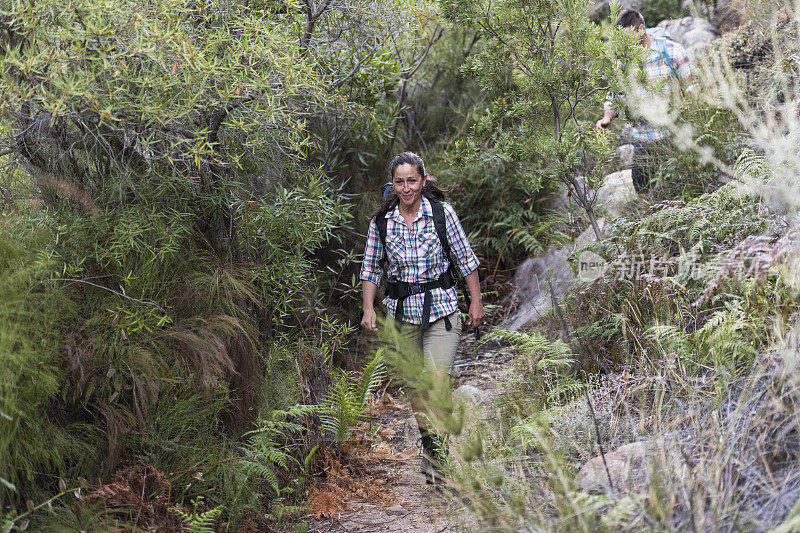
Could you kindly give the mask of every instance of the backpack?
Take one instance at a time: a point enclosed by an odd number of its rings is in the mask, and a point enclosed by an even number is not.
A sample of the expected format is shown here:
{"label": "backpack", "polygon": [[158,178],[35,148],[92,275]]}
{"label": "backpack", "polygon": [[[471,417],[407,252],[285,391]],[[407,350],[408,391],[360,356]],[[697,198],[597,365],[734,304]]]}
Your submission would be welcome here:
{"label": "backpack", "polygon": [[[430,290],[434,288],[448,289],[457,285],[461,287],[467,307],[471,306],[471,299],[465,283],[452,258],[449,241],[447,237],[445,212],[442,204],[439,200],[428,198],[432,211],[435,230],[441,244],[443,253],[449,264],[448,270],[436,281],[423,284],[411,284],[404,282],[395,282],[389,281],[387,293],[392,298],[398,300],[395,317],[399,321],[402,317],[402,302],[408,295],[424,293],[422,329],[424,330],[429,328],[428,320],[431,302]],[[386,241],[387,233],[387,220],[384,215],[376,218],[376,225],[384,253],[380,261],[381,266],[385,269],[388,264]],[[450,321],[445,316],[445,327],[448,332],[452,327]],[[383,196],[386,197],[391,183],[387,183],[383,188]]]}

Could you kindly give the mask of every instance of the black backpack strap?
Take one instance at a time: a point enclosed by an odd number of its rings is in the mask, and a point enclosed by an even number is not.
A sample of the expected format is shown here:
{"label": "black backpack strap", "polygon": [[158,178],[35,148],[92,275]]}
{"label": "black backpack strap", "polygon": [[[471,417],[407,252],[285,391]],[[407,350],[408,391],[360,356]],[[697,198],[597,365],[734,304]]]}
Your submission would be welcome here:
{"label": "black backpack strap", "polygon": [[379,259],[379,264],[384,270],[388,265],[388,255],[386,246],[387,226],[387,220],[384,215],[376,217],[376,227],[378,231],[380,242],[383,248],[383,257]]}
{"label": "black backpack strap", "polygon": [[437,200],[429,200],[432,208],[435,230],[442,246],[445,257],[448,261],[452,269],[454,264],[451,258],[451,254],[449,242],[447,236],[446,223],[446,219],[443,204]]}
{"label": "black backpack strap", "polygon": [[[432,208],[434,224],[437,235],[441,243],[444,255],[449,263],[449,271],[454,282],[461,278],[460,274],[455,263],[452,259],[450,245],[447,235],[446,220],[444,208],[442,202],[435,200],[429,200]],[[471,304],[471,298],[467,289],[462,279],[461,284],[467,309]],[[447,332],[452,328],[446,327]]]}

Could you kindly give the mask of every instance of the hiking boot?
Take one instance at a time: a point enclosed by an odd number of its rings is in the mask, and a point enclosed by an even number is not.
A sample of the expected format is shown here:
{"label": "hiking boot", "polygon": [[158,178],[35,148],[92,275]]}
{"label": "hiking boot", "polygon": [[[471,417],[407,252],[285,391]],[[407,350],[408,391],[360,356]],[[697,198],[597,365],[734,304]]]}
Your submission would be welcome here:
{"label": "hiking boot", "polygon": [[421,468],[426,480],[426,484],[441,485],[445,482],[444,469],[444,465],[447,461],[448,453],[447,445],[442,438],[432,433],[424,432],[422,436],[422,453]]}

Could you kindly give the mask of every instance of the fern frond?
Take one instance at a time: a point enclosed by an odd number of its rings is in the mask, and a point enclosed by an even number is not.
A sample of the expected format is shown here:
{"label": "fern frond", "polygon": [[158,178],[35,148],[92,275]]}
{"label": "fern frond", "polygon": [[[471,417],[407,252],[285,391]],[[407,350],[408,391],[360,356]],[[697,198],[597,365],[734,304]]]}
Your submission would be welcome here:
{"label": "fern frond", "polygon": [[191,533],[215,533],[217,524],[224,510],[224,506],[220,505],[201,513],[197,509],[203,505],[203,498],[199,496],[197,500],[192,500],[192,504],[194,509],[191,513],[187,513],[177,508],[170,508],[170,511],[178,517],[184,525],[185,530]]}
{"label": "fern frond", "polygon": [[358,403],[360,410],[363,411],[368,405],[368,400],[371,393],[380,383],[384,379],[386,372],[383,363],[383,347],[377,351],[373,359],[365,366],[357,383],[355,391],[355,397]]}
{"label": "fern frond", "polygon": [[320,416],[324,428],[335,436],[338,445],[344,443],[363,418],[363,412],[368,405],[369,396],[385,376],[385,368],[383,364],[383,350],[379,350],[371,361],[364,368],[359,377],[340,371],[334,373],[329,394],[325,401]]}
{"label": "fern frond", "polygon": [[266,481],[276,493],[276,495],[280,495],[280,489],[278,479],[276,474],[268,465],[252,460],[242,460],[242,462],[252,475],[254,475]]}

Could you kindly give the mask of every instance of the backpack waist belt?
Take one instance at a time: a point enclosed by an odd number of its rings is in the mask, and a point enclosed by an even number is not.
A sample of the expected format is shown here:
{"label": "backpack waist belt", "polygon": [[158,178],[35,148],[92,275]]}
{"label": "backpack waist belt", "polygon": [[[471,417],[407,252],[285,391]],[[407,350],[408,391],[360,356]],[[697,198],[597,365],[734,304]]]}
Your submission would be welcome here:
{"label": "backpack waist belt", "polygon": [[[431,290],[439,288],[445,290],[454,287],[455,283],[449,271],[445,271],[436,281],[424,283],[414,283],[395,281],[389,281],[387,285],[387,289],[386,293],[389,298],[398,300],[394,315],[395,320],[400,321],[403,316],[403,305],[406,298],[412,295],[424,293],[421,326],[424,331],[430,328],[430,313],[432,305],[432,297]],[[449,331],[452,326],[446,318],[446,330]]]}

